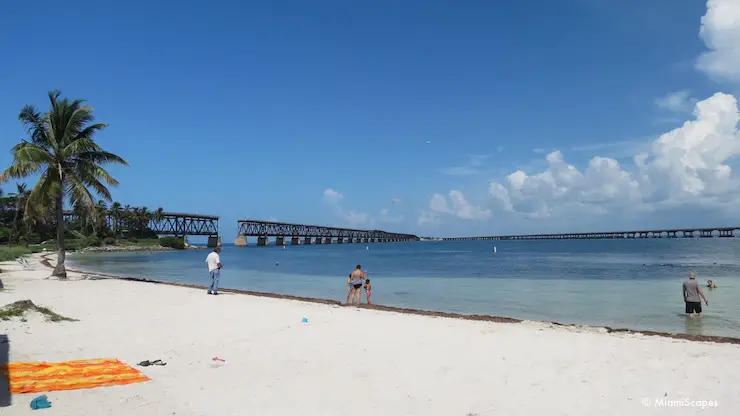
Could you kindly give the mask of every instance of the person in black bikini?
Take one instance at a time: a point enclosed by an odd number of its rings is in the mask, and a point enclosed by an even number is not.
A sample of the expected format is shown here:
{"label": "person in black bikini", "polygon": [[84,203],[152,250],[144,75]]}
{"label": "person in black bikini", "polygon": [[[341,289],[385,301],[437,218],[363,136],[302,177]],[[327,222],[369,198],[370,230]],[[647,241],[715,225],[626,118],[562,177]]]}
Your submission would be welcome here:
{"label": "person in black bikini", "polygon": [[361,299],[361,290],[366,273],[362,270],[362,266],[358,264],[355,269],[350,275],[351,297],[351,302],[355,304],[359,304]]}

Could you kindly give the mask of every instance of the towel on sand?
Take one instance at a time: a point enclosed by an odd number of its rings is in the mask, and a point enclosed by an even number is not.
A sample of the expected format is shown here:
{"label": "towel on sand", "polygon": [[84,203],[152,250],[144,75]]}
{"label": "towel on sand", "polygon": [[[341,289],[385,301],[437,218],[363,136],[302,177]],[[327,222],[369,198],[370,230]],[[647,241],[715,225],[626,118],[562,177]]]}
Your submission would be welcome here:
{"label": "towel on sand", "polygon": [[9,380],[11,394],[30,393],[80,389],[129,384],[147,381],[151,380],[137,370],[116,359],[90,359],[61,362],[59,363],[29,362],[12,363],[5,365],[0,365],[0,370]]}

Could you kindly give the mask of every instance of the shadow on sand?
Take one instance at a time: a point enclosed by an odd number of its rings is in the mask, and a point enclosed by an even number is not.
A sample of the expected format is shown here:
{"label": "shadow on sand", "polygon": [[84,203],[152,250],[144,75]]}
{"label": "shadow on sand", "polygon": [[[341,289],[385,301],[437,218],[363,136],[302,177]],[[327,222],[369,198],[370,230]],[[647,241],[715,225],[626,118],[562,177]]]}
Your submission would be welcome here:
{"label": "shadow on sand", "polygon": [[0,334],[0,407],[7,407],[11,405],[11,398],[9,380],[9,375],[7,370],[7,366],[9,362],[9,352],[10,346],[8,336],[4,334]]}

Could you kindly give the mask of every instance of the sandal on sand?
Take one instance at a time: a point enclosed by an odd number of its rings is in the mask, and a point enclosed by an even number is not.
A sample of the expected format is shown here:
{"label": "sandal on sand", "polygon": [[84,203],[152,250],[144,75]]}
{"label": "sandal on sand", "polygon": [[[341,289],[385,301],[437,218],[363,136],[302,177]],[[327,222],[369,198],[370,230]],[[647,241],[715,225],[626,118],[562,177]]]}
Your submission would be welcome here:
{"label": "sandal on sand", "polygon": [[144,366],[144,367],[152,365],[158,365],[163,366],[167,364],[160,359],[156,359],[158,360],[150,361],[148,360],[140,362],[138,365],[140,366]]}

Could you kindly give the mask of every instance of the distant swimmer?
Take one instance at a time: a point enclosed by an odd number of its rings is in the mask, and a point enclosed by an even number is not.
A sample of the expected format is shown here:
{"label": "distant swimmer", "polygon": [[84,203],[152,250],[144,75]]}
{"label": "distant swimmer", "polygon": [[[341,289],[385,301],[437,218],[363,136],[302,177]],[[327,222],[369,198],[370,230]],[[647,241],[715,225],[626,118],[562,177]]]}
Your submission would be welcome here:
{"label": "distant swimmer", "polygon": [[700,288],[696,280],[695,272],[690,272],[689,280],[683,282],[683,294],[685,305],[685,313],[689,315],[692,319],[695,312],[700,319],[702,315],[701,297],[703,298],[706,305],[708,307],[708,302],[703,292]]}
{"label": "distant swimmer", "polygon": [[707,287],[711,289],[717,288],[717,286],[712,280],[708,280],[707,283]]}

